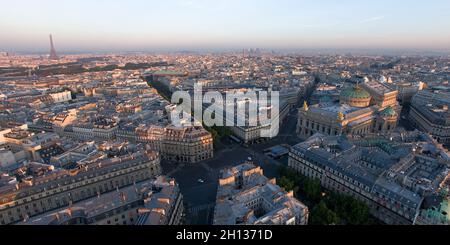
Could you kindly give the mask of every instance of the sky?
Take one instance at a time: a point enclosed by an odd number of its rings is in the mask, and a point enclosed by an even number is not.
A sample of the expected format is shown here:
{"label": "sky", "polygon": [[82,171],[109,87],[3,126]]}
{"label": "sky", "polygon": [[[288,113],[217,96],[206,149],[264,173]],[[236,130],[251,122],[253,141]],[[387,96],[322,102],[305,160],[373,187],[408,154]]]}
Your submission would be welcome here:
{"label": "sky", "polygon": [[52,33],[57,51],[143,51],[172,50],[203,50],[257,48],[278,50],[291,49],[399,49],[450,50],[450,1],[446,0],[204,0],[32,0],[0,0],[0,50],[19,51],[47,52],[49,48],[48,34]]}

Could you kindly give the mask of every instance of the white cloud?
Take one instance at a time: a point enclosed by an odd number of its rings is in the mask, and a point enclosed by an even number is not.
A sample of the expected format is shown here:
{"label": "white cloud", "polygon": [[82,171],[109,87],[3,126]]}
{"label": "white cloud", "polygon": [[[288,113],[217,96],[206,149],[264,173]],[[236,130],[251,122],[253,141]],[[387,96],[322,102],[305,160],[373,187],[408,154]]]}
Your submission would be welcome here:
{"label": "white cloud", "polygon": [[386,17],[384,16],[377,16],[369,18],[368,18],[364,20],[361,21],[361,23],[366,23],[379,21],[384,19]]}

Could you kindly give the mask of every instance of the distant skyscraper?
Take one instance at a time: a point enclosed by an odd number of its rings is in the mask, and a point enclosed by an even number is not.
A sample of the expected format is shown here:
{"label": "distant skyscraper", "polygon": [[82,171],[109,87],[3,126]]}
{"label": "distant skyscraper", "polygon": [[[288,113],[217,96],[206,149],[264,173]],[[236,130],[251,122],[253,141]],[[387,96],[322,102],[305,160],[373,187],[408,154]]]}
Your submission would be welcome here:
{"label": "distant skyscraper", "polygon": [[49,59],[52,60],[57,60],[59,59],[56,52],[53,41],[52,36],[50,33],[50,46],[51,46]]}

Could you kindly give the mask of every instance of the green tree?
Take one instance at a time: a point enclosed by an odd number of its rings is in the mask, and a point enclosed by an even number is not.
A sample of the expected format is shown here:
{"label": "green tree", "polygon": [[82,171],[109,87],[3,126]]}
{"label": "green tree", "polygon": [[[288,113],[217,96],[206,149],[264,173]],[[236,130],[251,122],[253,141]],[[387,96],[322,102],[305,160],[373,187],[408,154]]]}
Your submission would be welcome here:
{"label": "green tree", "polygon": [[287,191],[294,191],[292,192],[297,193],[299,189],[299,188],[294,181],[284,176],[277,181],[277,183],[278,185],[283,188]]}
{"label": "green tree", "polygon": [[308,180],[304,182],[304,190],[305,194],[310,200],[315,202],[319,202],[321,198],[322,192],[321,184],[319,180]]}
{"label": "green tree", "polygon": [[371,223],[370,216],[370,211],[368,206],[364,203],[354,198],[349,196],[341,195],[334,193],[327,196],[326,202],[329,208],[333,210],[337,213],[339,217],[341,217],[346,224],[353,225],[362,225]]}
{"label": "green tree", "polygon": [[283,166],[279,168],[280,177],[278,183],[280,186],[289,191],[293,189],[297,196],[302,197],[312,211],[311,214],[311,224],[337,224],[362,225],[373,224],[374,222],[370,215],[370,210],[366,204],[352,197],[328,191],[325,197],[321,196],[324,191],[319,180],[314,180],[306,177],[289,168]]}
{"label": "green tree", "polygon": [[305,179],[298,173],[284,166],[280,166],[278,171],[279,171],[280,176],[286,177],[286,178],[291,180],[295,182],[298,186],[302,186]]}
{"label": "green tree", "polygon": [[353,198],[349,197],[344,197],[343,200],[342,206],[339,207],[340,211],[338,212],[341,213],[345,218],[347,223],[351,225],[360,225],[367,224],[369,220],[370,216],[370,214],[368,206],[364,203]]}
{"label": "green tree", "polygon": [[368,224],[369,222],[370,216],[370,212],[368,206],[361,202],[357,202],[353,205],[352,210],[353,210],[349,216],[348,215],[349,219],[348,222],[351,224],[357,225],[361,225]]}
{"label": "green tree", "polygon": [[324,201],[321,201],[320,203],[313,208],[311,213],[310,216],[310,223],[313,225],[338,225],[340,220],[336,213],[329,209]]}

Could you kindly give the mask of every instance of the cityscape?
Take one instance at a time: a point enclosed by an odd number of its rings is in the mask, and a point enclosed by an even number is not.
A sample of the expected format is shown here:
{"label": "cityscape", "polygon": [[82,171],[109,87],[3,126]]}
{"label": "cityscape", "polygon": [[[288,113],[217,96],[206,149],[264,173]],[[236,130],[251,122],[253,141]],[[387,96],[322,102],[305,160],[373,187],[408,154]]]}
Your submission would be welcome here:
{"label": "cityscape", "polygon": [[[426,42],[419,38],[403,43],[401,38],[377,44],[360,39],[369,46],[357,44],[359,38],[351,36],[352,41],[339,40],[340,45],[328,44],[332,37],[313,34],[297,45],[285,46],[297,40],[280,34],[280,43],[255,31],[254,36],[261,38],[260,43],[247,38],[251,33],[235,32],[236,38],[231,41],[229,27],[223,27],[224,44],[212,38],[196,42],[196,31],[206,29],[181,30],[178,40],[165,41],[169,36],[161,28],[167,25],[171,34],[173,19],[151,31],[161,43],[155,41],[146,50],[136,39],[142,36],[129,34],[130,41],[125,48],[110,40],[111,36],[105,35],[105,46],[89,45],[62,30],[29,30],[34,39],[18,40],[27,36],[14,31],[17,37],[0,38],[0,225],[94,225],[163,226],[308,225],[450,225],[450,39],[427,30],[421,33],[421,27],[398,35],[430,35]],[[228,11],[229,5],[246,5],[253,1],[207,3],[199,1],[175,1],[184,10],[194,14],[200,11]],[[357,21],[358,27],[390,20],[388,11],[383,15]],[[444,3],[435,17],[450,22],[448,3]],[[249,17],[255,17],[270,4],[265,3],[248,12]],[[307,24],[309,28],[321,30],[329,26]],[[424,12],[438,7],[431,0]],[[261,32],[279,33],[270,26]],[[12,28],[22,23],[0,23]],[[244,32],[255,20],[241,26]],[[176,6],[167,6],[156,6],[157,11]],[[235,19],[241,20],[241,10],[237,10]],[[314,12],[314,5],[304,7]],[[18,7],[11,3],[10,11]],[[92,26],[94,31],[103,24]],[[93,34],[93,40],[101,37]]]}

